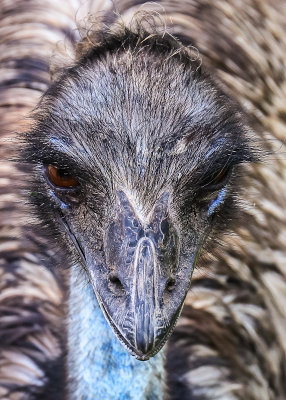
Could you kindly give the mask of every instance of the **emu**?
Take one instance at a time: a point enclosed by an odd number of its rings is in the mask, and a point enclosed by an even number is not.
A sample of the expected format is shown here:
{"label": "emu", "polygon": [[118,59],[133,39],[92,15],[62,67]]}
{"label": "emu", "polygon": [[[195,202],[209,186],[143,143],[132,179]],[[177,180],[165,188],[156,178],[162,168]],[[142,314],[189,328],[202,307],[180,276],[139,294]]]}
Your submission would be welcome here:
{"label": "emu", "polygon": [[[271,147],[278,145],[268,140],[265,145],[271,153],[267,165],[248,164],[259,160],[259,149],[268,131],[277,140],[283,140],[285,112],[282,107],[284,75],[283,37],[276,34],[284,29],[278,11],[271,3],[265,2],[257,10],[255,1],[249,1],[247,7],[227,2],[213,5],[206,1],[191,2],[163,3],[166,15],[172,16],[172,34],[154,29],[152,14],[138,14],[130,25],[116,21],[113,12],[107,12],[106,25],[88,32],[86,38],[77,43],[73,63],[55,68],[53,79],[32,116],[32,125],[24,128],[20,161],[27,164],[20,178],[27,181],[28,200],[35,215],[35,226],[20,228],[28,247],[23,250],[19,238],[6,220],[3,253],[3,298],[1,302],[1,320],[2,350],[0,385],[2,398],[137,399],[285,399],[285,311],[283,305],[285,290],[283,227],[280,222],[285,220],[284,161]],[[60,301],[58,284],[46,270],[35,265],[59,266],[67,304],[67,330],[62,334],[61,314],[54,309]],[[48,292],[20,293],[24,273],[33,269],[38,276],[30,276],[29,285]],[[28,89],[35,88],[28,73],[6,81],[7,89],[26,81]],[[257,61],[249,51],[247,37],[255,39],[261,53]],[[132,5],[117,2],[116,9],[124,19]],[[181,324],[170,337],[188,294]],[[23,58],[25,64],[39,70],[43,65]],[[255,26],[250,22],[257,17],[270,24]],[[4,65],[17,70],[19,63],[8,59]],[[261,57],[272,51],[273,57]],[[187,294],[191,284],[195,292]],[[276,22],[277,32],[270,27]],[[250,195],[251,187],[257,192]]]}

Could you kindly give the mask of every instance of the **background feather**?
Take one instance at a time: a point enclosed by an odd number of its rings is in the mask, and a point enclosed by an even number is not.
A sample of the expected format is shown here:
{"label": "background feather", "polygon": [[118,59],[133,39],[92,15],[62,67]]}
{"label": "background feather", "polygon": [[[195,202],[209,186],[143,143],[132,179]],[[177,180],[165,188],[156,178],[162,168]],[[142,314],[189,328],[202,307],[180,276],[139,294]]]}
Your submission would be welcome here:
{"label": "background feather", "polygon": [[[233,235],[225,236],[215,254],[203,259],[194,275],[192,286],[183,315],[175,332],[170,340],[167,364],[171,394],[174,399],[277,400],[286,398],[286,338],[286,283],[285,279],[286,251],[286,160],[283,146],[286,137],[285,20],[286,5],[284,1],[261,0],[229,1],[192,0],[184,1],[174,0],[154,3],[151,7],[170,19],[171,32],[184,43],[198,49],[203,63],[247,113],[259,139],[266,139],[270,154],[264,163],[249,166],[243,195],[244,207],[240,223]],[[1,116],[0,209],[0,289],[0,399],[63,398],[63,347],[61,334],[63,313],[61,284],[49,268],[58,262],[56,255],[52,255],[43,239],[35,236],[25,228],[28,224],[24,206],[19,199],[22,175],[26,172],[3,159],[13,156],[15,132],[24,130],[30,122],[26,118],[48,86],[50,58],[59,40],[68,50],[80,38],[76,30],[76,21],[85,20],[89,10],[94,13],[104,8],[114,8],[126,22],[141,5],[141,1],[115,1],[112,6],[109,2],[51,1],[2,1],[0,19]],[[115,14],[109,13],[110,22],[115,18]]]}

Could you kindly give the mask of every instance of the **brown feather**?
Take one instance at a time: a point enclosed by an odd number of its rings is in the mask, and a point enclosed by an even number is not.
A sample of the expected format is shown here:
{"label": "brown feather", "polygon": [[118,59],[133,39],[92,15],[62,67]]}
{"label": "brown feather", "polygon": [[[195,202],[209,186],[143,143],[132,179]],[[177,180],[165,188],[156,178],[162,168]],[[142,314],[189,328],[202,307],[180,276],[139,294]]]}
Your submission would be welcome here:
{"label": "brown feather", "polygon": [[[212,257],[205,255],[193,277],[193,283],[182,318],[169,344],[168,365],[172,399],[285,400],[286,396],[286,339],[286,281],[286,247],[286,161],[283,147],[286,135],[285,22],[285,1],[247,0],[243,2],[222,0],[180,1],[161,1],[153,7],[172,21],[171,32],[185,43],[197,48],[203,63],[247,113],[259,139],[266,139],[271,154],[263,164],[249,166],[243,196],[245,205],[241,221],[248,221],[238,225],[233,235],[224,237],[220,247]],[[45,3],[34,0],[29,2],[17,1],[2,1],[0,20],[2,34],[0,63],[1,67],[1,110],[0,215],[1,226],[0,235],[0,399],[25,399],[42,398],[51,378],[49,366],[61,362],[62,350],[59,329],[63,312],[59,307],[62,300],[61,289],[56,277],[46,268],[48,253],[45,243],[32,240],[25,227],[28,223],[19,195],[23,171],[18,171],[15,165],[2,160],[13,155],[15,133],[25,129],[29,122],[24,119],[36,104],[50,82],[48,71],[51,56],[58,42],[64,41],[69,49],[77,39],[75,19],[83,18],[87,13],[79,4],[66,1]],[[116,9],[127,22],[139,6],[137,1],[115,1]],[[84,40],[80,46],[77,51],[84,51],[88,45]],[[59,73],[61,66],[54,62],[54,74]],[[97,10],[105,5],[100,1]]]}

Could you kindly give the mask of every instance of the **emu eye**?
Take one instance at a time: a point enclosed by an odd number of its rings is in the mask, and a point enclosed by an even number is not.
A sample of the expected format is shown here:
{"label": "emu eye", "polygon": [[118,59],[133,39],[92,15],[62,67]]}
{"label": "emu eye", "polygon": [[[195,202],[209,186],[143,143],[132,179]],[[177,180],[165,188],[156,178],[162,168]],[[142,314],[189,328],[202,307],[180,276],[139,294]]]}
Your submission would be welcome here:
{"label": "emu eye", "polygon": [[58,168],[52,165],[48,165],[46,169],[47,176],[50,182],[55,186],[59,188],[74,188],[79,185],[78,184],[78,180],[68,172],[64,169]]}
{"label": "emu eye", "polygon": [[212,181],[212,184],[217,185],[224,183],[227,178],[229,174],[230,170],[225,167],[224,167],[215,175]]}
{"label": "emu eye", "polygon": [[230,173],[230,168],[224,167],[220,170],[220,171],[215,173],[211,173],[204,181],[202,186],[205,187],[215,188],[219,187],[218,188],[224,185]]}

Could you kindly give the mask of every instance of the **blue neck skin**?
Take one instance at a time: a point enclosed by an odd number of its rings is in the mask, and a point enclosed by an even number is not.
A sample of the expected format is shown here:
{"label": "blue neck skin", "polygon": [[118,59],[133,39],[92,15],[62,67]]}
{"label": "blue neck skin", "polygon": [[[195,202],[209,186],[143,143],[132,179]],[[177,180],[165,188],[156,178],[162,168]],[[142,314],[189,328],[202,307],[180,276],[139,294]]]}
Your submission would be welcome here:
{"label": "blue neck skin", "polygon": [[164,350],[148,361],[138,361],[127,352],[118,341],[105,319],[96,299],[93,289],[86,274],[80,265],[74,265],[70,271],[70,288],[68,334],[68,374],[69,400],[163,400],[165,376],[164,367]]}

